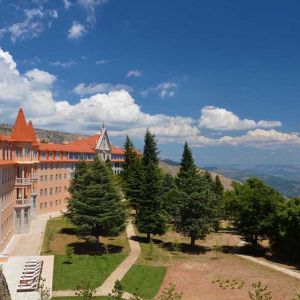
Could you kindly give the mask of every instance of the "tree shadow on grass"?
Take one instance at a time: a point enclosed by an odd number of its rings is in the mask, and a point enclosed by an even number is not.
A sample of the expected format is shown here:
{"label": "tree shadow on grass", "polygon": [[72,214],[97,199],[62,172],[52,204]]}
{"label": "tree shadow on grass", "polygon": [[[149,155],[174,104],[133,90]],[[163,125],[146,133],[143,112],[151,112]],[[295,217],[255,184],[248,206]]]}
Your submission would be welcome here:
{"label": "tree shadow on grass", "polygon": [[74,254],[79,255],[97,255],[112,254],[121,253],[124,247],[116,245],[109,244],[107,245],[101,243],[97,244],[93,241],[86,241],[82,242],[78,242],[70,243],[69,246],[73,248],[74,252]]}
{"label": "tree shadow on grass", "polygon": [[170,252],[177,252],[187,254],[193,254],[191,255],[199,254],[203,254],[209,251],[211,251],[211,248],[203,246],[197,245],[195,245],[193,246],[187,243],[183,243],[175,244],[171,242],[166,242],[161,245],[162,247],[163,248]]}
{"label": "tree shadow on grass", "polygon": [[60,231],[61,234],[72,235],[76,235],[76,229],[74,228],[62,228]]}
{"label": "tree shadow on grass", "polygon": [[[138,236],[135,236],[131,237],[131,239],[140,243],[145,244],[149,244],[149,242],[147,238],[147,237]],[[162,244],[163,242],[162,240],[154,238],[151,238],[152,242],[157,245]]]}

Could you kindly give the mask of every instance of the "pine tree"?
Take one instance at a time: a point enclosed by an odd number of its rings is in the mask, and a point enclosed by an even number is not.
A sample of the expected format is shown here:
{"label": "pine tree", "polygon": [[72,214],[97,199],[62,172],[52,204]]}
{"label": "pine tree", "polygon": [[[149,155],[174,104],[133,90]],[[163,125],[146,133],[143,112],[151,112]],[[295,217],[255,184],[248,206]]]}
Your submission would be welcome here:
{"label": "pine tree", "polygon": [[211,174],[206,170],[205,172],[204,170],[203,176],[207,182],[208,186],[212,189],[210,190],[214,190],[214,181]]}
{"label": "pine tree", "polygon": [[67,216],[77,227],[77,233],[80,237],[85,238],[93,235],[98,243],[100,236],[115,236],[122,232],[125,228],[126,216],[125,211],[121,202],[121,198],[113,181],[113,175],[111,169],[103,162],[96,158],[95,158],[94,162],[90,163],[85,169],[83,168],[79,171],[81,175],[78,179],[80,183],[74,180],[71,184],[70,192],[71,196],[68,208]]}
{"label": "pine tree", "polygon": [[220,179],[219,175],[217,175],[215,179],[214,186],[214,191],[216,194],[217,195],[220,197],[222,197],[224,193],[224,187]]}
{"label": "pine tree", "polygon": [[187,195],[186,200],[181,208],[179,213],[179,217],[176,223],[176,231],[191,239],[191,246],[194,246],[197,239],[204,239],[207,234],[212,230],[215,223],[215,194],[208,188],[199,193],[198,192]]}
{"label": "pine tree", "polygon": [[125,180],[125,184],[126,184],[128,180],[130,175],[131,175],[131,171],[136,161],[137,157],[137,155],[134,146],[132,142],[128,136],[127,135],[125,140],[124,147],[124,159],[122,175],[124,182]]}
{"label": "pine tree", "polygon": [[193,192],[193,189],[195,185],[195,179],[198,172],[197,173],[197,168],[194,162],[191,149],[190,148],[187,143],[186,141],[185,143],[181,161],[180,165],[180,169],[176,179],[177,186],[183,191],[187,193],[189,193]]}
{"label": "pine tree", "polygon": [[142,233],[146,233],[149,241],[150,241],[150,234],[164,234],[166,230],[166,217],[162,205],[162,201],[160,192],[161,188],[160,183],[160,172],[158,166],[158,151],[155,136],[150,133],[149,128],[145,135],[145,139],[144,152],[142,160],[143,174],[141,190],[141,193],[137,209],[136,220],[137,229]]}

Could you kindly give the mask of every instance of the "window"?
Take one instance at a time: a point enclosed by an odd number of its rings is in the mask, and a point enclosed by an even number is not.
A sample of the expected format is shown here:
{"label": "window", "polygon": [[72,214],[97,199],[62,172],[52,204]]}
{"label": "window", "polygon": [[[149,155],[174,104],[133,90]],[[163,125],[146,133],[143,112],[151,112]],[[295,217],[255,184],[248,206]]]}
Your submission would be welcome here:
{"label": "window", "polygon": [[25,149],[25,157],[30,157],[30,149],[31,148],[27,147]]}
{"label": "window", "polygon": [[16,156],[18,157],[22,157],[22,148],[16,148]]}
{"label": "window", "polygon": [[60,152],[56,152],[56,159],[60,159],[61,155],[61,153]]}
{"label": "window", "polygon": [[46,158],[46,152],[42,151],[44,152],[41,152],[41,156],[43,160],[44,159]]}

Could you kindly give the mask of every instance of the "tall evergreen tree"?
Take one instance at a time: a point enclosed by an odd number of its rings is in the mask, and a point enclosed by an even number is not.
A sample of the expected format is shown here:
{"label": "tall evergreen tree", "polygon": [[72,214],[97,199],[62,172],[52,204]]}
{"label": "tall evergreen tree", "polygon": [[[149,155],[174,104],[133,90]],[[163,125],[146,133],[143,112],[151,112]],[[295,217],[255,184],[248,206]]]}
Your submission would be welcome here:
{"label": "tall evergreen tree", "polygon": [[189,195],[186,194],[186,198],[182,207],[179,213],[179,217],[176,223],[176,231],[190,238],[191,246],[194,246],[197,239],[204,239],[207,234],[212,231],[215,223],[215,194],[208,188],[200,192],[193,193]]}
{"label": "tall evergreen tree", "polygon": [[131,174],[132,168],[134,167],[137,157],[136,151],[133,144],[131,140],[127,135],[124,144],[124,160],[123,167],[122,176],[126,184]]}
{"label": "tall evergreen tree", "polygon": [[162,205],[162,201],[160,192],[161,188],[160,183],[160,172],[158,166],[158,152],[155,137],[147,128],[145,139],[144,151],[142,161],[143,173],[141,193],[137,209],[136,220],[137,229],[142,233],[146,233],[149,241],[150,241],[150,234],[164,234],[166,230],[166,217]]}
{"label": "tall evergreen tree", "polygon": [[220,179],[219,175],[217,175],[214,182],[214,191],[216,194],[217,195],[220,197],[222,197],[224,193],[224,187]]}
{"label": "tall evergreen tree", "polygon": [[180,169],[176,179],[177,186],[183,191],[187,193],[190,193],[194,191],[195,181],[198,171],[193,159],[192,152],[190,148],[187,143],[186,141],[185,143],[181,161],[180,165]]}
{"label": "tall evergreen tree", "polygon": [[[80,237],[85,238],[92,235],[98,243],[100,236],[115,236],[122,232],[125,228],[126,218],[126,214],[123,206],[121,202],[121,198],[113,181],[113,175],[111,170],[105,162],[101,162],[97,157],[93,162],[86,166],[75,172],[75,179],[72,181],[70,191],[71,198],[69,202],[68,210],[66,215],[77,227],[77,233]],[[77,182],[76,177],[76,172],[80,172],[81,176],[77,178],[81,182]]]}

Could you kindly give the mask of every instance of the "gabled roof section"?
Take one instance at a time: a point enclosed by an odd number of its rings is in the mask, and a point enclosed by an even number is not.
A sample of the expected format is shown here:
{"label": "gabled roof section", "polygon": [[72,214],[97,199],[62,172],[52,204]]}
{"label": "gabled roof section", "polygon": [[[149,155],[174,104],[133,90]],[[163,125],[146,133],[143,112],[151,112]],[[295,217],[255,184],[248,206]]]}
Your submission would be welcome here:
{"label": "gabled roof section", "polygon": [[12,131],[11,135],[11,139],[12,141],[25,142],[34,142],[34,137],[30,129],[28,129],[28,128],[24,114],[23,110],[24,109],[20,108],[14,125]]}
{"label": "gabled roof section", "polygon": [[125,153],[124,149],[114,146],[112,146],[111,153],[117,155],[124,155],[124,151]]}

